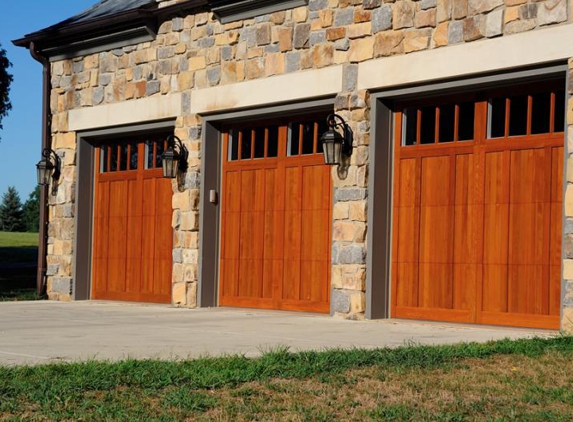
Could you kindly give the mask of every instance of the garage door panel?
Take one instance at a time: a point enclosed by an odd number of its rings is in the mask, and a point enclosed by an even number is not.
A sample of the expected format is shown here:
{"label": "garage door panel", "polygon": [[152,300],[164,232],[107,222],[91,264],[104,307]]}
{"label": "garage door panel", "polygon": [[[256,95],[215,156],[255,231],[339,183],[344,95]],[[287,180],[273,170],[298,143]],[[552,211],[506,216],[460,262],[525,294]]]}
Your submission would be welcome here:
{"label": "garage door panel", "polygon": [[549,271],[548,266],[534,265],[510,265],[508,271],[509,275],[508,300],[508,312],[512,313],[535,314],[542,314],[543,305],[541,301],[542,296],[544,273]]}
{"label": "garage door panel", "polygon": [[455,205],[467,205],[476,204],[477,197],[476,186],[476,176],[474,155],[469,154],[460,154],[455,156],[455,178],[454,182],[455,190]]}
{"label": "garage door panel", "polygon": [[140,256],[135,258],[131,257],[126,259],[126,284],[125,288],[126,292],[133,293],[140,291],[141,277],[141,265]]}
{"label": "garage door panel", "polygon": [[509,174],[510,164],[510,155],[509,151],[504,151],[500,152],[485,152],[485,196],[484,200],[485,204],[509,204],[510,180]]}
{"label": "garage door panel", "polygon": [[453,262],[459,264],[469,264],[478,262],[479,227],[478,223],[481,209],[481,205],[477,205],[476,176],[474,157],[468,154],[455,156],[455,180],[454,184],[455,194],[454,219],[453,258]]}
{"label": "garage door panel", "polygon": [[451,309],[453,304],[453,266],[449,263],[435,263],[421,262],[419,265],[419,306],[427,308],[440,308]]}
{"label": "garage door panel", "polygon": [[228,258],[224,260],[224,264],[221,269],[221,291],[224,297],[233,297],[238,296],[239,265],[239,260]]}
{"label": "garage door panel", "polygon": [[240,224],[240,232],[239,253],[240,259],[254,259],[263,257],[264,247],[264,229],[265,213],[261,212],[247,211],[240,214],[241,221]]}
{"label": "garage door panel", "polygon": [[451,309],[460,309],[469,310],[475,307],[477,280],[477,275],[481,266],[474,264],[467,264],[453,264],[453,281],[452,304]]}
{"label": "garage door panel", "polygon": [[155,274],[154,275],[154,280],[152,292],[156,295],[166,297],[162,300],[168,301],[170,296],[171,290],[172,259],[156,259],[154,267]]}
{"label": "garage door panel", "polygon": [[226,260],[239,258],[239,252],[240,248],[239,244],[241,223],[241,214],[238,212],[229,212],[225,214],[225,226],[226,228],[222,235],[222,240],[225,246],[222,250],[222,258]]}
{"label": "garage door panel", "polygon": [[262,296],[263,288],[262,280],[263,266],[263,260],[259,259],[241,259],[239,263],[238,284],[238,288],[237,292],[238,296],[250,298],[257,298]]}
{"label": "garage door panel", "polygon": [[301,213],[302,232],[304,235],[301,241],[301,256],[303,259],[314,260],[326,260],[330,249],[324,239],[325,233],[328,233],[329,223],[327,217],[328,213],[323,210],[308,210]]}
{"label": "garage door panel", "polygon": [[563,147],[552,148],[551,185],[551,196],[550,235],[550,255],[549,264],[553,266],[561,266],[562,243],[562,198],[563,192],[562,188],[563,184]]}
{"label": "garage door panel", "polygon": [[274,290],[276,285],[282,282],[284,271],[284,267],[282,259],[265,259],[263,265],[263,276],[262,297],[270,299],[276,295]]}
{"label": "garage door panel", "polygon": [[397,209],[397,225],[398,229],[397,254],[397,258],[398,262],[418,262],[420,245],[419,240],[420,214],[420,207],[408,206],[404,206]]}
{"label": "garage door panel", "polygon": [[94,259],[105,259],[108,255],[108,241],[107,234],[109,231],[109,183],[101,183],[98,187],[96,194],[96,200],[94,222]]}
{"label": "garage door panel", "polygon": [[419,266],[417,262],[401,262],[396,265],[395,269],[397,278],[400,281],[397,283],[396,302],[396,306],[407,307],[415,307],[419,306]]}
{"label": "garage door panel", "polygon": [[300,299],[303,300],[317,302],[326,302],[328,299],[328,293],[325,284],[316,281],[327,277],[329,264],[323,260],[301,260],[301,265]]}
{"label": "garage door panel", "polygon": [[452,205],[451,187],[454,182],[451,172],[452,160],[451,156],[426,157],[421,160],[421,203],[422,207]]}
{"label": "garage door panel", "polygon": [[416,158],[407,159],[401,160],[397,179],[398,183],[398,191],[397,206],[402,207],[410,207],[419,205],[420,201],[419,195],[420,191],[420,187],[419,183],[420,179],[420,160]]}
{"label": "garage door panel", "polygon": [[298,167],[287,167],[285,170],[285,209],[288,211],[300,211],[302,208],[302,191],[301,168],[297,166]]}
{"label": "garage door panel", "polygon": [[508,266],[505,264],[483,264],[483,292],[482,311],[503,312],[507,312],[508,308]]}
{"label": "garage door panel", "polygon": [[488,246],[483,250],[484,264],[508,264],[509,238],[509,204],[486,204],[484,207],[484,244]]}
{"label": "garage door panel", "polygon": [[230,171],[225,174],[226,183],[224,187],[224,211],[229,212],[240,212],[241,208],[241,171]]}
{"label": "garage door panel", "polygon": [[329,183],[325,183],[325,178],[331,176],[327,166],[306,166],[302,167],[302,197],[301,210],[323,210],[331,205],[324,199],[330,196],[327,191],[329,188]]}
{"label": "garage door panel", "polygon": [[125,290],[125,277],[126,273],[125,258],[111,258],[111,256],[108,260],[108,271],[107,278],[108,276],[107,288],[109,292],[115,292],[113,293],[121,292]]}
{"label": "garage door panel", "polygon": [[453,262],[457,264],[469,264],[478,262],[478,250],[479,246],[478,221],[482,207],[478,205],[462,205],[454,207],[454,233],[453,256]]}
{"label": "garage door panel", "polygon": [[550,186],[551,198],[551,202],[556,203],[561,203],[563,199],[562,197],[563,195],[563,159],[564,161],[563,152],[563,147],[555,147],[551,149],[552,156],[551,169],[551,182]]}
{"label": "garage door panel", "polygon": [[549,221],[546,217],[550,216],[550,205],[542,203],[519,203],[510,205],[509,254],[509,264],[533,264],[537,265],[546,264],[549,257],[547,249],[549,233],[550,232]]}
{"label": "garage door panel", "polygon": [[511,203],[530,203],[549,202],[551,176],[550,172],[551,168],[551,158],[546,148],[541,149],[533,149],[517,150],[511,151],[510,173],[511,197]]}
{"label": "garage door panel", "polygon": [[300,259],[294,260],[284,259],[284,270],[283,287],[282,294],[284,299],[296,300],[300,300],[301,269],[301,263]]}
{"label": "garage door panel", "polygon": [[92,296],[95,300],[100,297],[100,292],[105,292],[107,289],[107,283],[109,279],[108,274],[108,257],[105,257],[101,259],[93,259],[94,266],[93,281],[93,287],[92,285],[93,292]]}
{"label": "garage door panel", "polygon": [[301,254],[302,219],[302,213],[299,211],[288,211],[284,213],[284,219],[285,223],[284,228],[284,257],[288,260],[300,260]]}
{"label": "garage door panel", "polygon": [[453,215],[453,209],[450,205],[440,206],[422,206],[420,212],[420,253],[419,258],[421,263],[451,263],[453,259]]}
{"label": "garage door panel", "polygon": [[550,271],[549,276],[549,315],[559,316],[561,311],[561,265],[551,265],[549,268]]}
{"label": "garage door panel", "polygon": [[283,255],[283,233],[284,228],[283,224],[284,220],[283,221],[284,212],[270,211],[266,211],[264,217],[264,225],[265,229],[264,234],[264,252],[263,250],[264,259],[269,259],[277,260],[282,259]]}

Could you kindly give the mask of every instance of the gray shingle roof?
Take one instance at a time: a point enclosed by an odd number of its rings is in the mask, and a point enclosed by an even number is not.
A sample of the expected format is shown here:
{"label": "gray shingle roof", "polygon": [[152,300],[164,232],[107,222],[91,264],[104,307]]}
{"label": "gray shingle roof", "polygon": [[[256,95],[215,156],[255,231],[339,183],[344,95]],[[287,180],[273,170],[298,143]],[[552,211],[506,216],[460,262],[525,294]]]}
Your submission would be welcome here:
{"label": "gray shingle roof", "polygon": [[59,27],[63,27],[96,19],[114,15],[123,12],[139,8],[146,5],[156,3],[156,0],[101,0],[101,1],[84,11],[76,15],[54,25],[43,30],[54,29]]}

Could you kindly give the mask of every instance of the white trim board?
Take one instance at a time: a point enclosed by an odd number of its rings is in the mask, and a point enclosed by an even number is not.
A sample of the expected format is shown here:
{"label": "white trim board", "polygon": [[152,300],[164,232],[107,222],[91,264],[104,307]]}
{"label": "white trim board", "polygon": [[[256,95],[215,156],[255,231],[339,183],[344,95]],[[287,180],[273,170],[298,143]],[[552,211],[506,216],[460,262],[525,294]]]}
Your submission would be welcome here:
{"label": "white trim board", "polygon": [[182,113],[182,94],[161,95],[141,99],[124,101],[116,103],[70,110],[69,115],[69,131],[77,131],[114,126],[139,123],[149,121],[180,117]]}
{"label": "white trim board", "polygon": [[191,113],[202,114],[213,112],[225,111],[257,106],[268,105],[328,96],[334,96],[343,90],[343,66],[339,65],[320,69],[297,72],[260,79],[209,88],[194,90],[191,95]]}
{"label": "white trim board", "polygon": [[573,24],[569,23],[563,25],[495,38],[465,43],[397,56],[375,59],[359,64],[357,88],[360,90],[367,90],[385,88],[415,83],[476,74],[564,60],[573,57]]}

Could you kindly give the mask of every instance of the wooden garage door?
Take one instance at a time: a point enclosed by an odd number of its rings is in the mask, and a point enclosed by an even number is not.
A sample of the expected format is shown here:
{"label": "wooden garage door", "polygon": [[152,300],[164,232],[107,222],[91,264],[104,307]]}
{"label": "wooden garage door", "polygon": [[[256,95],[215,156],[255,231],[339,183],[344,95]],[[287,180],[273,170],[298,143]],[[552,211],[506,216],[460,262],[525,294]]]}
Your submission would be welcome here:
{"label": "wooden garage door", "polygon": [[172,191],[171,180],[162,178],[161,155],[165,147],[165,135],[152,138],[124,140],[102,143],[96,150],[96,171],[94,215],[94,233],[92,299],[97,299],[165,303],[169,303],[171,299],[172,251],[171,205]]}
{"label": "wooden garage door", "polygon": [[564,100],[563,81],[463,97],[404,104],[396,114],[393,262],[393,315],[397,317],[545,328],[559,328],[560,290]]}
{"label": "wooden garage door", "polygon": [[331,206],[332,202],[330,168],[324,164],[319,136],[325,129],[325,115],[288,122],[276,122],[230,128],[223,136],[224,148],[222,211],[222,239],[220,269],[220,305],[318,312],[329,312],[330,282]]}

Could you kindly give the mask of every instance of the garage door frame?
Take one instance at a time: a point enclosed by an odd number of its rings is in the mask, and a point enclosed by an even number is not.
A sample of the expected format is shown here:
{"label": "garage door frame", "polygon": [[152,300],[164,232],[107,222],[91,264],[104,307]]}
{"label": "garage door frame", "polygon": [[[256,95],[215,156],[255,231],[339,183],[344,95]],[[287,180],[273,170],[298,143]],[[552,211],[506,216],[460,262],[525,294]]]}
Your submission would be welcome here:
{"label": "garage door frame", "polygon": [[76,170],[77,178],[75,196],[75,205],[76,209],[75,218],[75,232],[73,262],[73,300],[87,300],[91,299],[92,283],[92,268],[93,228],[95,181],[95,146],[98,141],[116,138],[122,135],[140,135],[152,132],[159,132],[172,131],[176,125],[174,119],[160,121],[136,125],[120,126],[96,130],[77,132],[77,145]]}
{"label": "garage door frame", "polygon": [[222,191],[222,138],[223,126],[260,119],[285,118],[306,113],[333,110],[335,99],[331,97],[259,108],[251,108],[233,112],[202,115],[202,155],[200,187],[201,191],[200,197],[199,246],[200,253],[199,264],[198,307],[214,307],[219,306],[219,274],[220,252],[220,219],[221,213],[220,198],[214,203],[209,202],[211,190],[220,195]]}
{"label": "garage door frame", "polygon": [[[384,90],[371,94],[371,134],[369,171],[371,182],[368,189],[368,211],[369,233],[367,246],[366,293],[366,319],[389,318],[391,301],[392,221],[394,174],[394,122],[393,103],[397,100],[419,99],[425,97],[454,94],[483,89],[541,80],[552,77],[560,77],[568,83],[567,73],[568,69],[567,63],[555,63],[541,67],[536,67],[508,72],[473,77]],[[564,287],[562,288],[561,304],[563,302]],[[566,149],[563,156],[567,156]]]}

